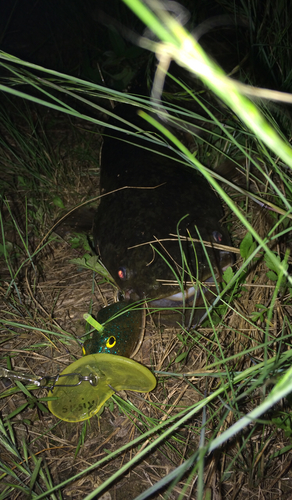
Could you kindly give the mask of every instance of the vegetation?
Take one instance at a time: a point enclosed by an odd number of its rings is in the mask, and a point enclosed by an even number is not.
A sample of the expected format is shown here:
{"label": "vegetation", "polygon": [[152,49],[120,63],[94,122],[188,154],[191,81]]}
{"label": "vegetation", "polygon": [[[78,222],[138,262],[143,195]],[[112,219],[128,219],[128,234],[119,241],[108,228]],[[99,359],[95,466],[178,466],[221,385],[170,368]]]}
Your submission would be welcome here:
{"label": "vegetation", "polygon": [[[217,287],[220,294],[212,311],[206,303],[206,320],[194,329],[164,328],[148,320],[146,337],[136,359],[153,370],[157,378],[157,388],[147,396],[130,393],[114,394],[101,415],[83,423],[72,424],[58,420],[47,411],[47,390],[17,380],[12,386],[4,379],[1,396],[1,498],[97,498],[106,491],[118,498],[211,498],[217,490],[224,499],[254,497],[274,499],[291,492],[290,464],[291,460],[291,311],[290,240],[292,151],[289,142],[291,135],[290,116],[279,106],[266,106],[266,99],[291,102],[291,94],[280,94],[277,90],[291,91],[287,52],[290,43],[288,6],[267,2],[263,13],[260,2],[239,2],[230,10],[230,3],[220,3],[239,23],[245,36],[246,52],[237,67],[227,69],[232,79],[209,57],[195,39],[212,48],[220,35],[218,24],[200,40],[199,29],[190,35],[179,18],[158,3],[125,0],[155,35],[138,38],[139,50],[131,53],[127,40],[122,46],[116,26],[110,26],[113,54],[120,47],[120,58],[136,60],[139,67],[149,58],[141,49],[154,51],[159,62],[154,81],[151,105],[143,98],[120,91],[134,75],[124,73],[114,89],[21,60],[5,53],[0,52],[1,78],[0,141],[1,169],[1,366],[25,374],[31,379],[56,375],[82,354],[78,340],[89,334],[82,314],[95,312],[114,300],[115,287],[90,252],[90,242],[72,234],[71,215],[58,226],[54,223],[78,205],[96,207],[98,198],[98,156],[101,133],[110,134],[106,117],[111,114],[110,100],[131,102],[143,110],[145,118],[151,121],[149,110],[156,106],[188,141],[182,142],[165,127],[156,123],[160,137],[163,133],[182,154],[182,160],[203,174],[222,197],[237,259],[235,266],[227,270]],[[257,88],[258,84],[268,86],[256,73],[257,60],[271,77],[271,90]],[[183,78],[174,71],[162,90],[161,82],[171,60],[178,64]],[[223,181],[221,175],[222,167],[231,167],[233,174]],[[126,476],[127,492],[122,489]]]}

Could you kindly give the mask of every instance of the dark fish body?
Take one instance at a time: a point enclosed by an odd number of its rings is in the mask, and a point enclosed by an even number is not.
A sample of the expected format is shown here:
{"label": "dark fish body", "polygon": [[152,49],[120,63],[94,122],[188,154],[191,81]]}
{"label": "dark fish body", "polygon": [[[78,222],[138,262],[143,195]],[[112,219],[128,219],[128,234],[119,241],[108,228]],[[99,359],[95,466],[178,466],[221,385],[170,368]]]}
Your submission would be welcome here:
{"label": "dark fish body", "polygon": [[[223,216],[223,211],[219,198],[204,178],[191,167],[183,165],[180,157],[173,153],[170,147],[156,146],[142,139],[138,133],[136,137],[112,130],[104,140],[101,159],[101,194],[117,191],[102,197],[95,219],[94,228],[94,239],[102,261],[127,299],[158,299],[155,305],[172,305],[172,296],[185,288],[184,283],[192,281],[192,277],[203,281],[208,279],[212,274],[203,246],[190,240],[182,241],[167,241],[179,232],[181,237],[190,237],[198,239],[197,227],[202,240],[223,245],[230,245],[230,240],[227,230],[219,223]],[[212,247],[206,248],[210,261],[217,276],[233,262],[232,254]],[[126,105],[118,106],[118,115],[147,130],[151,129],[136,113],[135,108]],[[175,281],[174,272],[181,283],[165,284],[168,280]],[[186,263],[183,263],[181,248],[185,255]],[[144,147],[156,150],[150,152]],[[121,126],[114,120],[113,125]]]}

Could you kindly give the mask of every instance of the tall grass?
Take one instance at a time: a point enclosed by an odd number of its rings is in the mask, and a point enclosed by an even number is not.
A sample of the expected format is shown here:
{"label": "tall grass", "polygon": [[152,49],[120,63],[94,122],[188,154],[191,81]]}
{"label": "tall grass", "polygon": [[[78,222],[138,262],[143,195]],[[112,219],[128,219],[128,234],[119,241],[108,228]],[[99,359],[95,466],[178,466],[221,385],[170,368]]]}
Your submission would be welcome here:
{"label": "tall grass", "polygon": [[[34,498],[61,498],[69,484],[98,470],[103,480],[82,498],[90,499],[99,495],[131,470],[140,471],[138,464],[159,452],[173,463],[172,470],[159,479],[157,474],[151,487],[135,497],[140,500],[163,493],[164,498],[203,498],[219,470],[222,476],[216,484],[226,492],[232,483],[241,488],[235,476],[242,473],[254,486],[273,487],[280,461],[289,456],[291,428],[289,400],[291,389],[291,333],[289,312],[292,280],[289,271],[289,255],[277,252],[274,244],[290,232],[292,148],[265,106],[258,107],[249,97],[281,99],[291,102],[291,97],[249,87],[229,78],[203,51],[199,44],[160,3],[124,0],[160,40],[140,38],[140,45],[154,52],[160,61],[154,82],[153,104],[180,128],[187,128],[199,144],[196,154],[192,153],[168,129],[151,118],[149,103],[142,98],[125,94],[25,62],[1,52],[0,63],[7,73],[0,85],[1,91],[89,123],[91,127],[106,126],[105,133],[111,134],[103,114],[112,115],[107,102],[111,99],[130,102],[144,110],[142,114],[180,151],[182,161],[203,174],[229,207],[229,226],[235,244],[240,244],[241,262],[225,274],[216,315],[207,312],[205,328],[178,332],[180,347],[174,350],[171,344],[168,356],[157,361],[154,351],[149,362],[157,376],[158,394],[144,401],[133,395],[126,400],[115,395],[108,410],[128,417],[138,435],[122,446],[108,450],[106,441],[102,442],[103,458],[82,465],[82,469],[63,479],[52,479],[51,461],[53,456],[45,451],[63,443],[64,424],[55,422],[45,411],[45,392],[40,399],[33,396],[32,387],[7,388],[2,395],[4,405],[8,405],[11,397],[22,393],[14,409],[5,409],[1,427],[1,442],[6,458],[1,462],[2,498],[17,498],[17,493]],[[66,354],[65,364],[74,360],[78,353],[74,335],[60,327],[52,312],[39,310],[40,294],[34,294],[28,301],[21,288],[25,279],[31,280],[33,291],[37,290],[35,255],[46,248],[50,242],[38,250],[33,238],[24,237],[6,199],[6,212],[1,224],[3,257],[9,272],[2,281],[2,295],[6,305],[0,322],[11,352],[7,349],[2,358],[11,369],[11,361],[28,368],[17,355],[17,341],[30,330],[39,332],[42,340],[20,344],[21,353],[32,351],[47,358],[57,349],[60,360]],[[49,142],[35,138],[29,144],[2,109],[1,120],[13,147],[7,152],[9,140],[1,140],[1,152],[10,173],[2,187],[3,196],[11,191],[11,180],[15,174],[22,183],[31,172],[29,191],[42,192],[55,182],[48,158]],[[206,90],[200,91],[201,98],[188,84],[182,84],[181,90],[186,98],[198,102],[202,113],[188,111],[179,105],[160,101],[159,86],[172,59],[195,75],[229,107],[222,112],[214,98],[210,111]],[[208,159],[207,150],[214,163],[232,159],[246,175],[246,189],[233,187],[229,180],[223,187],[219,173],[203,165]],[[264,263],[264,285],[270,277],[270,294],[246,311],[244,297],[246,289],[257,285],[259,262]],[[250,214],[249,208],[255,199],[272,220],[265,235]],[[45,428],[34,438],[32,423],[25,412],[29,408],[43,413]],[[77,452],[81,449],[94,423],[89,422],[78,428]],[[9,241],[7,219],[18,232],[17,244]],[[207,137],[196,132],[206,124],[206,111],[212,126]],[[193,351],[200,361],[196,370],[186,362]],[[145,147],[154,148],[161,139],[145,136]],[[282,450],[271,444],[278,439],[285,441]],[[122,456],[127,457],[122,467],[116,458]],[[26,127],[35,131],[34,125],[29,119]],[[30,273],[21,273],[26,265]],[[187,403],[183,399],[184,391],[188,396]],[[8,253],[12,247],[17,256]],[[37,452],[45,457],[37,459]],[[289,83],[289,72],[284,81]],[[282,429],[288,438],[284,440]]]}

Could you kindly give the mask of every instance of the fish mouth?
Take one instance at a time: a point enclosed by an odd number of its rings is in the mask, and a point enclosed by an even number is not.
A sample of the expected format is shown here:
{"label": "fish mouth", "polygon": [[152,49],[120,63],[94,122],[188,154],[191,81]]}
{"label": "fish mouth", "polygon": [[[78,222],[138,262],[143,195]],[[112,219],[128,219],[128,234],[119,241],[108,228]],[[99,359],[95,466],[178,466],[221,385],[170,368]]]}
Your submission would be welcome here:
{"label": "fish mouth", "polygon": [[[159,298],[155,299],[147,299],[151,307],[174,308],[183,307],[188,306],[189,307],[193,305],[194,301],[196,302],[203,295],[207,293],[210,288],[215,285],[214,280],[212,276],[207,279],[203,280],[205,285],[200,287],[197,285],[189,287],[182,291],[176,292],[174,294]],[[222,250],[220,253],[220,273],[218,277],[218,271],[215,275],[218,279],[229,267],[233,265],[234,261],[234,257],[231,252]],[[135,295],[141,299],[133,290],[128,290],[125,295],[127,299],[127,297],[133,299]]]}
{"label": "fish mouth", "polygon": [[[206,286],[199,288],[199,286],[194,286],[187,288],[183,291],[177,292],[172,295],[160,298],[154,299],[147,299],[144,295],[144,299],[148,301],[150,307],[169,308],[180,308],[186,306],[192,306],[194,301],[197,301],[202,294],[204,295],[209,289],[209,288],[215,284],[212,276],[204,281]],[[141,300],[141,296],[140,296],[132,290],[127,290],[124,294],[125,300]]]}
{"label": "fish mouth", "polygon": [[158,299],[155,299],[150,302],[151,306],[158,307],[177,307],[182,305],[183,303],[186,304],[189,302],[193,302],[195,293],[200,293],[198,289],[198,287],[190,287],[183,291],[184,292],[180,292],[173,294],[173,295]]}
{"label": "fish mouth", "polygon": [[155,284],[148,289],[149,295],[147,292],[147,286],[144,288],[139,282],[138,275],[137,279],[132,281],[132,286],[123,289],[124,299],[133,301],[146,300],[151,307],[174,308],[181,308],[193,306],[193,303],[197,301],[201,296],[206,294],[211,287],[214,287],[215,283],[213,277],[215,274],[215,279],[222,282],[222,275],[228,267],[232,266],[234,262],[234,256],[229,250],[220,250],[217,254],[217,265],[214,266],[213,271],[214,274],[210,276],[211,273],[210,268],[206,268],[199,273],[199,278],[203,283],[201,287],[198,285],[190,286],[182,290],[178,283],[169,287],[168,294],[160,288],[160,293]]}
{"label": "fish mouth", "polygon": [[174,308],[182,307],[187,306],[192,306],[194,302],[198,300],[200,296],[208,291],[209,287],[214,285],[214,281],[212,277],[204,281],[207,285],[200,289],[199,286],[190,287],[185,290],[163,298],[151,300],[150,305],[151,307]]}

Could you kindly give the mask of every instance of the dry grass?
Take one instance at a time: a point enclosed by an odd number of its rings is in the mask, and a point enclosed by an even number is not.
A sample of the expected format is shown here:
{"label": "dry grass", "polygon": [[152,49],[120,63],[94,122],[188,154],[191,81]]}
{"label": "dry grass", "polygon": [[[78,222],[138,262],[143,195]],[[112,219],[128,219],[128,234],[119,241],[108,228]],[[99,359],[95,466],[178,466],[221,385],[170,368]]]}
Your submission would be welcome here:
{"label": "dry grass", "polygon": [[[192,331],[190,337],[180,329],[164,327],[162,317],[155,325],[152,318],[148,318],[146,334],[142,347],[135,359],[157,372],[157,388],[147,395],[125,392],[115,395],[101,414],[87,422],[73,424],[58,420],[20,390],[9,393],[7,380],[1,380],[2,391],[1,410],[12,444],[14,435],[18,455],[12,452],[4,439],[2,462],[17,473],[15,477],[2,474],[1,493],[4,499],[6,482],[14,484],[9,497],[13,500],[27,498],[27,492],[17,490],[18,484],[28,485],[31,477],[14,464],[24,463],[34,471],[34,458],[41,458],[41,469],[52,477],[52,485],[56,486],[78,474],[158,424],[162,424],[215,392],[226,379],[290,348],[288,341],[281,338],[290,334],[291,305],[284,305],[284,297],[278,294],[267,340],[266,333],[267,315],[253,321],[257,303],[269,308],[276,284],[266,278],[267,268],[261,258],[252,264],[239,293],[232,301],[226,313],[215,328],[209,324]],[[1,152],[6,162],[6,195],[17,224],[12,224],[9,211],[3,206],[6,241],[12,244],[14,253],[10,258],[12,277],[5,261],[1,260],[1,320],[16,323],[2,326],[1,344],[2,366],[11,361],[14,370],[41,376],[57,374],[82,354],[77,340],[87,332],[83,314],[92,308],[93,313],[114,301],[116,292],[112,286],[90,271],[79,268],[69,261],[83,255],[83,250],[71,248],[69,222],[65,220],[52,234],[50,230],[63,213],[54,203],[56,195],[62,199],[66,211],[98,194],[98,151],[100,143],[99,131],[93,126],[54,115],[43,123],[51,149],[49,154],[45,144],[40,149],[51,161],[53,174],[48,186],[44,179],[15,190],[17,170],[11,168],[12,158],[5,152]],[[292,493],[290,419],[285,427],[286,433],[275,418],[282,412],[290,418],[289,402],[285,400],[255,424],[247,428],[206,458],[203,477],[205,495],[212,494],[212,498],[228,500],[252,498],[270,500],[289,499]],[[205,430],[205,441],[210,442],[260,403],[275,381],[260,376],[253,386],[247,382],[228,387],[222,395],[206,404],[206,413],[201,411],[190,418],[110,486],[99,498],[110,500],[133,499],[183,463],[199,449],[203,426]],[[83,499],[154,441],[151,435],[142,444],[134,445],[62,487],[62,499]],[[236,197],[259,235],[265,236],[275,223],[269,211],[249,201]],[[167,495],[165,488],[153,498],[196,498],[198,474],[189,470]],[[246,231],[235,217],[230,223],[234,246],[238,247]],[[43,477],[39,476],[35,497],[48,489]],[[28,258],[39,246],[47,234],[46,244],[32,261]],[[30,392],[40,400],[48,394],[44,388]],[[182,351],[189,351],[183,362],[175,362]],[[284,253],[286,242],[280,242],[277,249],[280,256]],[[239,257],[234,268],[239,268],[241,261]],[[267,341],[275,339],[266,350]],[[26,205],[30,208],[26,216]]]}
{"label": "dry grass", "polygon": [[[133,413],[129,419],[117,405],[110,404],[100,417],[92,418],[86,425],[82,423],[71,424],[57,420],[52,414],[39,412],[36,407],[28,407],[11,419],[14,434],[19,444],[24,439],[30,452],[42,460],[50,472],[54,486],[59,484],[130,441],[147,427],[147,419],[159,423],[216,390],[219,378],[203,377],[206,365],[220,357],[219,346],[211,328],[202,328],[192,334],[195,341],[184,364],[174,363],[182,345],[177,336],[178,330],[155,326],[150,318],[147,324],[146,338],[136,359],[154,370],[178,373],[194,373],[191,377],[181,378],[158,375],[158,387],[151,393],[142,397],[134,393],[123,393],[118,395],[135,406],[144,416]],[[40,375],[55,374],[81,355],[81,350],[76,340],[86,332],[82,313],[88,311],[92,301],[94,311],[114,301],[114,289],[96,276],[94,280],[90,271],[79,269],[69,261],[80,255],[80,251],[73,249],[65,239],[57,237],[37,255],[33,267],[28,263],[17,283],[18,295],[15,290],[6,295],[9,285],[7,272],[1,288],[2,299],[1,318],[17,320],[22,326],[3,330],[2,359],[9,354],[14,370]],[[235,499],[254,498],[277,499],[280,491],[291,493],[290,464],[292,454],[270,458],[289,443],[280,429],[262,423],[236,438],[221,451],[208,459],[205,468],[205,491],[213,491],[213,498]],[[239,354],[263,342],[263,332],[260,324],[251,325],[246,320],[255,310],[254,303],[269,304],[274,285],[266,280],[266,267],[260,262],[248,275],[241,297],[237,299],[217,330],[218,339],[226,357],[236,355],[234,362],[229,363],[229,369],[243,370],[262,358],[263,349],[255,350],[251,356]],[[202,415],[198,414],[129,472],[99,498],[112,499],[134,498],[183,462],[199,445]],[[82,499],[140,451],[134,447],[103,466],[70,483],[62,491],[63,498]],[[210,405],[207,412],[206,440],[221,433],[262,398],[262,391],[258,389],[234,409],[222,406],[219,399]],[[76,203],[76,195],[81,202],[86,193],[96,191],[98,186],[92,186],[92,163],[87,169],[82,163],[82,177],[80,171],[64,191],[67,207]],[[1,413],[4,418],[26,402],[26,397],[19,392],[2,400]],[[258,232],[265,234],[270,224],[269,213],[254,205],[249,214],[256,222]],[[277,337],[281,331],[281,318],[291,310],[283,311],[280,301],[275,309],[273,334]],[[196,476],[183,492],[184,498],[194,498],[196,487]],[[44,333],[36,329],[44,329],[52,332],[65,331],[69,340],[64,344],[64,339]],[[171,492],[169,498],[177,499],[185,486],[183,480]],[[238,224],[234,231],[234,242],[241,241],[243,229]],[[13,457],[6,450],[2,460],[13,468]],[[64,134],[62,147],[66,150],[65,140],[71,141],[69,126]],[[73,155],[71,172],[78,170],[78,162]],[[37,398],[47,395],[46,390],[36,390]],[[16,490],[10,498],[26,498]],[[2,390],[7,389],[7,381],[1,381]],[[7,479],[3,476],[2,489]],[[71,155],[65,160],[71,162]],[[258,277],[254,284],[255,273]],[[33,463],[29,457],[27,463]],[[18,202],[23,202],[20,195]]]}

